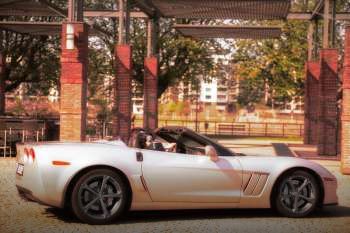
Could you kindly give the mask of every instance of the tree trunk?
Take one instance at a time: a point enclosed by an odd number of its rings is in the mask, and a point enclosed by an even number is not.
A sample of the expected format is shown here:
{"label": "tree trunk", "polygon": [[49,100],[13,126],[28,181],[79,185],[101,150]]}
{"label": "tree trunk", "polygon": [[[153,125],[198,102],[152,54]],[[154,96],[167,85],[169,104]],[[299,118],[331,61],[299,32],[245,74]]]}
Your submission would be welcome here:
{"label": "tree trunk", "polygon": [[5,73],[4,75],[5,69],[5,59],[0,53],[0,116],[5,114]]}

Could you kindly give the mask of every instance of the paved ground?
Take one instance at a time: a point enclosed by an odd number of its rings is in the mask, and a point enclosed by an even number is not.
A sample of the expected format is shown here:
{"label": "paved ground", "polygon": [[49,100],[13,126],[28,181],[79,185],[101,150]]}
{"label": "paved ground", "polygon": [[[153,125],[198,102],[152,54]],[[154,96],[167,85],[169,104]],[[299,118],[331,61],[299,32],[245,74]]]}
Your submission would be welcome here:
{"label": "paved ground", "polygon": [[321,162],[326,165],[337,177],[340,183],[339,193],[340,199],[340,205],[336,207],[328,207],[312,216],[304,219],[290,219],[277,216],[273,211],[267,210],[210,210],[188,211],[178,211],[166,212],[162,211],[152,212],[136,212],[128,214],[125,218],[114,224],[105,226],[92,226],[80,223],[70,214],[58,209],[42,206],[35,203],[22,201],[18,196],[14,184],[14,169],[15,163],[13,159],[0,159],[0,233],[29,232],[33,232],[37,233],[46,232],[50,233],[61,232],[125,232],[136,233],[147,232],[151,233],[162,232],[198,232],[202,233],[207,232],[258,232],[256,233],[279,232],[287,233],[292,232],[305,232],[309,233],[316,232],[320,233],[327,232],[335,233],[339,232],[350,233],[350,177],[346,177],[339,174],[339,162]]}

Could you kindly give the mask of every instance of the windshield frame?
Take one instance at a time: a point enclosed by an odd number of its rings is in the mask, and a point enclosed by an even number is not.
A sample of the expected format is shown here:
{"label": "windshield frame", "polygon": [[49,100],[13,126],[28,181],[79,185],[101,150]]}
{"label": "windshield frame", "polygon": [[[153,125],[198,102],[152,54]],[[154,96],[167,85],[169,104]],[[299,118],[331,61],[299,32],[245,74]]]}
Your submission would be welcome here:
{"label": "windshield frame", "polygon": [[236,156],[235,152],[225,147],[219,143],[208,137],[200,134],[190,129],[183,127],[164,127],[156,130],[155,134],[160,137],[166,140],[165,138],[161,136],[161,135],[165,133],[176,134],[179,136],[176,140],[177,142],[182,143],[181,141],[181,137],[188,135],[191,139],[198,140],[199,144],[210,145],[214,147],[217,152],[219,156],[225,156],[223,157],[232,156]]}

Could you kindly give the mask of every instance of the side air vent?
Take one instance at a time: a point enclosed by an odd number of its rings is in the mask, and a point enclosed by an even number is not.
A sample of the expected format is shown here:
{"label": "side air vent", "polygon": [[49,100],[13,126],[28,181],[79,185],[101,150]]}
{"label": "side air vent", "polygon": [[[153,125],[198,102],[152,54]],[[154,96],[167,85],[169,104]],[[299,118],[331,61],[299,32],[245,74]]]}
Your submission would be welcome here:
{"label": "side air vent", "polygon": [[263,189],[264,188],[268,178],[268,174],[264,173],[257,173],[253,172],[255,173],[245,173],[243,177],[243,191],[244,195],[251,196],[256,196],[260,195]]}

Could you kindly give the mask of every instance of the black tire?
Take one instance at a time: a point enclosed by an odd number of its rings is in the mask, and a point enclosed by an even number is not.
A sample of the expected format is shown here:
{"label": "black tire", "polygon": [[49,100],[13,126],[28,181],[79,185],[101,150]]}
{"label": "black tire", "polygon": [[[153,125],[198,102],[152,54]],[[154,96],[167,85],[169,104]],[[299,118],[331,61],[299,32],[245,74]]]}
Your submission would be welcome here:
{"label": "black tire", "polygon": [[108,169],[95,169],[87,173],[79,178],[74,187],[72,192],[71,203],[72,209],[75,215],[82,221],[89,224],[98,225],[111,223],[123,214],[127,210],[129,195],[127,186],[121,177],[116,173]]}
{"label": "black tire", "polygon": [[274,196],[273,195],[274,201],[274,206],[276,209],[282,216],[295,218],[304,217],[309,215],[316,209],[320,196],[320,188],[318,183],[315,177],[311,174],[305,171],[298,170],[287,174],[281,178],[277,185]]}

